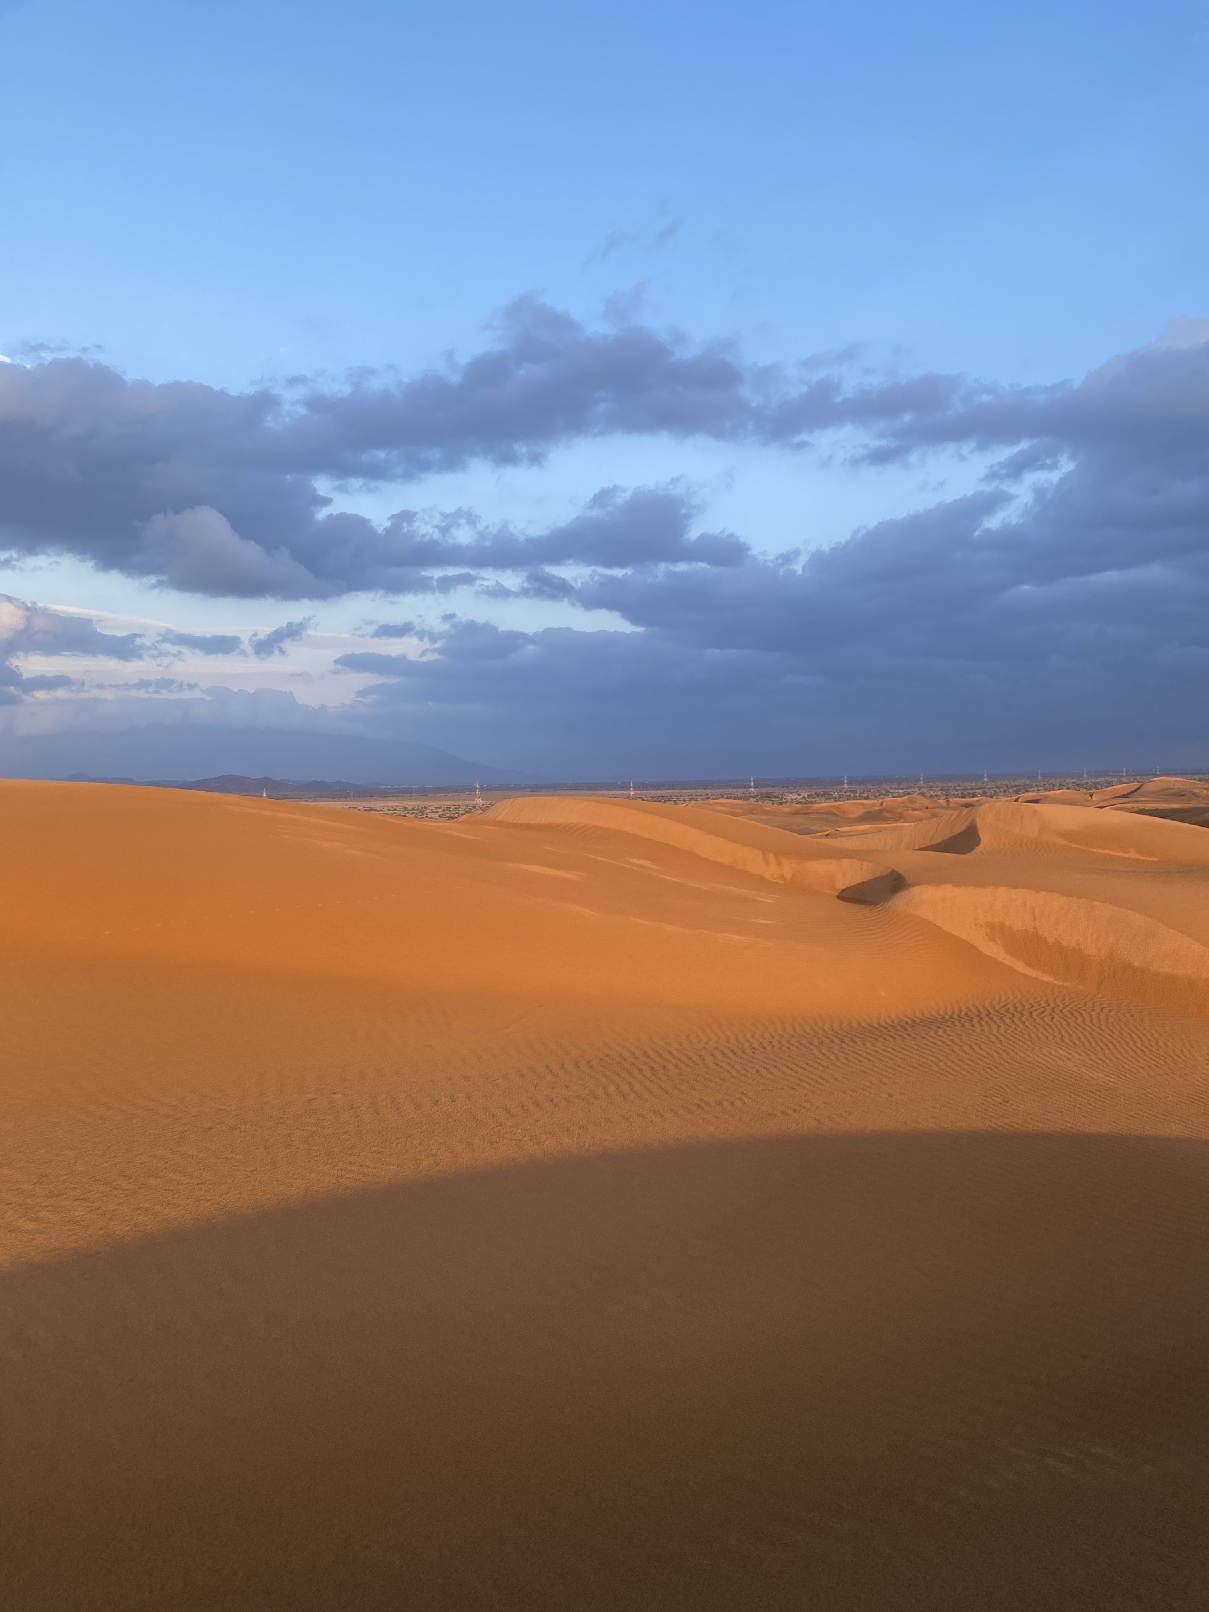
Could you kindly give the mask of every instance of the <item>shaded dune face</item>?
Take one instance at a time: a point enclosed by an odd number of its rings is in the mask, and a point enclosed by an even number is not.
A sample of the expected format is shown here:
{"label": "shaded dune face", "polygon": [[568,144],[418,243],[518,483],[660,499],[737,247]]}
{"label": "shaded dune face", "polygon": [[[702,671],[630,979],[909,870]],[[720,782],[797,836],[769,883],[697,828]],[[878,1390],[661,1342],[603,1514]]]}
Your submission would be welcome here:
{"label": "shaded dune face", "polygon": [[1036,977],[1126,999],[1197,1008],[1209,1004],[1209,948],[1154,919],[1116,905],[1051,892],[995,887],[936,885],[903,892],[898,906],[933,923],[1015,968]]}
{"label": "shaded dune face", "polygon": [[583,1159],[390,1189],[31,1269],[8,1279],[6,1526],[22,1545],[8,1560],[9,1604],[27,1607],[819,1607],[1197,1607],[1208,1568],[1209,1156],[1204,1145],[1139,1139],[961,1134],[798,1138]]}
{"label": "shaded dune face", "polygon": [[1200,1610],[1209,1573],[1209,997],[1209,855],[1198,828],[1064,802],[1000,802],[876,830],[886,842],[795,834],[707,809],[527,798],[448,825],[389,820],[325,808],[141,789],[0,785],[6,877],[0,922],[5,1147],[0,1186],[0,1604],[19,1608],[701,1608]]}

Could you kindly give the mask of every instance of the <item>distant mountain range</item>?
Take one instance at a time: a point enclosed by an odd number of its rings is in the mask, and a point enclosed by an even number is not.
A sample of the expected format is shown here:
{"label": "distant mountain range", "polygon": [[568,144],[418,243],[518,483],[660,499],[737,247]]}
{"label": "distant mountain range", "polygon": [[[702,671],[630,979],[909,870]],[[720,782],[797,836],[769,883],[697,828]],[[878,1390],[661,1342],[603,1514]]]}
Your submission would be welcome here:
{"label": "distant mountain range", "polygon": [[259,796],[263,794],[276,799],[310,798],[317,795],[372,798],[382,790],[418,789],[439,791],[446,788],[470,790],[470,784],[416,785],[394,785],[362,784],[340,779],[282,779],[266,775],[255,777],[246,775],[226,774],[210,778],[142,780],[126,776],[96,776],[76,771],[61,781],[165,788],[239,795]]}
{"label": "distant mountain range", "polygon": [[236,778],[263,788],[276,781],[292,789],[303,787],[294,780],[307,780],[316,787],[434,786],[482,783],[500,785],[534,781],[521,772],[476,763],[423,744],[345,735],[249,728],[229,729],[181,724],[143,727],[114,733],[82,731],[53,734],[0,736],[0,777],[52,779],[77,778],[138,783],[191,781],[191,786],[216,788]]}

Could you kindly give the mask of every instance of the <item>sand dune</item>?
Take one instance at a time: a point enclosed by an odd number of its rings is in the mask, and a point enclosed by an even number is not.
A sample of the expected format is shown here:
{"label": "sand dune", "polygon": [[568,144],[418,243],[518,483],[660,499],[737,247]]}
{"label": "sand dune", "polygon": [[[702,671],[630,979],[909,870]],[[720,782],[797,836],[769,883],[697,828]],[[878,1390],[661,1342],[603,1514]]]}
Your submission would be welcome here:
{"label": "sand dune", "polygon": [[[486,815],[495,822],[609,828],[639,839],[678,846],[701,858],[739,868],[762,879],[871,904],[893,900],[894,911],[923,918],[1015,969],[1045,980],[1125,999],[1209,1010],[1209,837],[1188,824],[1103,813],[1092,807],[996,800],[921,814],[912,799],[894,826],[790,838],[765,824],[713,810],[628,801],[530,798],[503,802]],[[1121,858],[1152,866],[1123,881],[1119,876]],[[876,852],[882,860],[836,855],[837,843],[854,852]],[[1012,886],[999,883],[1006,869],[1015,877]],[[962,883],[949,882],[959,866]]]}
{"label": "sand dune", "polygon": [[[990,803],[980,796],[945,798],[915,793],[875,799],[850,798],[815,802],[775,803],[760,799],[723,798],[699,803],[701,807],[721,814],[805,835],[874,831],[881,827],[920,824],[954,811],[970,810]],[[1002,804],[1079,805],[1113,813],[1135,813],[1201,825],[1209,824],[1209,782],[1157,775],[1151,778],[1090,790],[1062,789],[1023,793]]]}
{"label": "sand dune", "polygon": [[795,833],[740,811],[583,799],[516,800],[450,824],[391,819],[314,806],[142,789],[0,784],[5,883],[0,923],[5,1108],[0,1595],[19,1608],[824,1607],[830,1609],[1201,1608],[1209,1572],[1209,833],[1126,801],[882,802]]}
{"label": "sand dune", "polygon": [[492,823],[556,826],[563,829],[596,828],[673,847],[772,882],[790,884],[822,894],[839,895],[874,882],[887,881],[886,894],[891,893],[893,869],[855,857],[815,854],[814,847],[798,844],[757,824],[731,822],[689,807],[577,797],[532,798],[504,801],[490,808],[486,816]]}

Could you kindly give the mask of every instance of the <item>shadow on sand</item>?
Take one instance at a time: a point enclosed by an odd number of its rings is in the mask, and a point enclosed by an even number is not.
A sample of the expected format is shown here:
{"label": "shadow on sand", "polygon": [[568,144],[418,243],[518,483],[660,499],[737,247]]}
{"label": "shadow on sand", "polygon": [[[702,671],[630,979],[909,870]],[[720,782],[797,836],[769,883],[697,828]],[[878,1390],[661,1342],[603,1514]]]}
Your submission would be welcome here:
{"label": "shadow on sand", "polygon": [[1185,1142],[1072,1135],[904,1134],[761,1141],[569,1160],[359,1194],[13,1273],[4,1278],[4,1605],[26,1609],[594,1608],[1051,1609],[1203,1608],[1209,1567],[1209,1146]]}

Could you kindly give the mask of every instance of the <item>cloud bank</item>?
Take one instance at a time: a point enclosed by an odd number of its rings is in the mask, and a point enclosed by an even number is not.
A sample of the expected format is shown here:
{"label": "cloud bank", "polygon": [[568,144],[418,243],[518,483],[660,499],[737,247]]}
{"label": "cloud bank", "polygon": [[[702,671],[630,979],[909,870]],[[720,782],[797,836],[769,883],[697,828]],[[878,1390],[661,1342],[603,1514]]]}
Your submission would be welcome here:
{"label": "cloud bank", "polygon": [[[500,318],[494,345],[463,363],[403,380],[364,374],[338,390],[309,385],[234,394],[195,383],[130,381],[104,363],[65,358],[0,368],[0,543],[15,555],[67,554],[183,591],[242,598],[322,599],[364,589],[397,592],[430,585],[429,566],[492,564],[522,540],[505,533],[467,533],[468,556],[456,554],[457,517],[432,524],[405,510],[381,528],[361,516],[334,512],[320,481],[359,486],[402,483],[480,462],[498,465],[540,463],[558,446],[591,437],[634,435],[802,447],[816,434],[844,426],[886,430],[979,402],[987,390],[942,375],[854,385],[843,374],[752,365],[726,343],[698,344],[639,325],[595,332],[534,299],[522,299]],[[640,500],[625,513],[600,507],[543,541],[529,558],[614,564],[601,533],[612,534],[621,556],[666,539],[651,528],[650,508]]]}
{"label": "cloud bank", "polygon": [[[564,775],[774,773],[1089,763],[1209,765],[1209,320],[1179,319],[1153,345],[1113,359],[1078,382],[1019,388],[938,375],[856,380],[849,364],[754,367],[726,344],[696,344],[637,325],[597,332],[529,299],[509,309],[488,349],[464,363],[408,379],[366,376],[335,392],[306,386],[237,396],[194,385],[131,383],[101,365],[62,360],[0,370],[3,539],[15,553],[70,553],[187,591],[291,599],[376,591],[437,610],[419,621],[380,621],[333,659],[350,689],[338,721],[365,733],[402,735],[500,762]],[[694,491],[683,483],[601,489],[573,518],[541,532],[487,524],[467,510],[428,516],[404,509],[382,524],[328,510],[318,478],[383,484],[475,462],[532,463],[572,439],[626,433],[762,444],[795,453],[841,427],[853,458],[869,465],[975,452],[991,465],[977,491],[868,528],[827,550],[768,557],[733,532],[707,529]],[[614,612],[628,631],[511,631],[441,609],[443,596],[467,587],[487,598],[558,600],[573,610]],[[93,655],[131,658],[145,649],[87,623],[55,625],[44,611],[5,629],[8,701],[73,697],[32,683],[18,667],[31,645],[91,641]],[[238,653],[269,663],[309,625],[306,619],[237,641]],[[237,652],[227,637],[164,632],[158,644],[207,655]]]}
{"label": "cloud bank", "polygon": [[[250,654],[260,660],[287,653],[287,646],[305,636],[312,618],[288,622],[273,630],[248,634],[201,634],[166,628],[117,634],[101,630],[94,617],[81,611],[56,609],[0,593],[0,704],[15,704],[49,691],[86,686],[82,678],[66,674],[30,675],[18,663],[31,659],[65,658],[78,663],[102,664],[176,660],[183,655],[232,659]],[[127,691],[179,693],[195,686],[172,677],[126,679],[120,686]]]}

